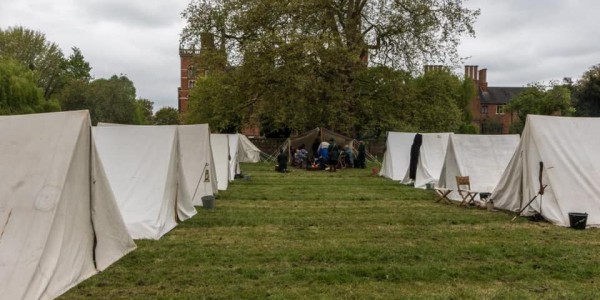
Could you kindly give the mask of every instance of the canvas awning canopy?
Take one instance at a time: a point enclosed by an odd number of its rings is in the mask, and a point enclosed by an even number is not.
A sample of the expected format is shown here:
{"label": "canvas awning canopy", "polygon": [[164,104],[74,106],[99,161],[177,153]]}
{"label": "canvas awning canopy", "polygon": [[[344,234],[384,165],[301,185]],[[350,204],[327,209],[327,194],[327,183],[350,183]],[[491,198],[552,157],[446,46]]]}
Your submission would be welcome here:
{"label": "canvas awning canopy", "polygon": [[88,111],[64,112],[0,117],[0,180],[0,298],[5,299],[53,299],[87,278],[101,271],[136,247],[127,231],[96,150],[91,140],[91,123]]}
{"label": "canvas awning canopy", "polygon": [[290,143],[289,145],[295,149],[297,149],[303,144],[308,151],[317,138],[318,139],[323,142],[324,141],[328,142],[332,139],[334,139],[338,146],[342,147],[345,145],[351,145],[354,139],[335,132],[331,130],[322,127],[320,128],[316,128],[294,137],[289,138]]}
{"label": "canvas awning canopy", "polygon": [[[522,137],[516,151],[492,195],[494,207],[515,212],[525,208],[528,202],[535,197],[540,188],[539,176],[542,171],[541,185],[547,185],[542,197],[538,196],[524,211],[524,215],[539,213],[546,219],[556,225],[569,226],[569,213],[588,213],[587,224],[596,227],[600,225],[600,179],[600,122],[600,118],[583,118],[528,115]],[[544,163],[540,169],[540,162]]]}
{"label": "canvas awning canopy", "polygon": [[328,142],[333,138],[341,149],[346,145],[353,147],[353,149],[356,153],[356,148],[353,143],[354,139],[337,133],[331,130],[324,128],[316,128],[293,137],[289,137],[277,151],[270,156],[269,161],[275,161],[277,156],[280,154],[282,149],[288,150],[288,159],[292,160],[293,156],[290,152],[291,148],[297,149],[303,144],[308,152],[311,156],[316,154],[312,152],[312,146],[318,139],[319,142]]}
{"label": "canvas awning canopy", "polygon": [[442,169],[438,186],[453,190],[447,197],[452,200],[459,201],[463,200],[461,196],[457,193],[456,176],[469,176],[472,190],[479,193],[484,192],[491,193],[498,183],[503,173],[514,154],[520,140],[519,135],[479,135],[453,134],[449,137],[448,147],[446,155]]}
{"label": "canvas awning canopy", "polygon": [[117,203],[129,232],[134,239],[158,239],[175,227],[178,220],[185,220],[193,216],[196,212],[192,202],[190,191],[184,179],[182,161],[178,154],[178,131],[176,126],[99,126],[93,128],[93,139],[98,150],[99,156],[105,167],[107,176],[116,198]]}

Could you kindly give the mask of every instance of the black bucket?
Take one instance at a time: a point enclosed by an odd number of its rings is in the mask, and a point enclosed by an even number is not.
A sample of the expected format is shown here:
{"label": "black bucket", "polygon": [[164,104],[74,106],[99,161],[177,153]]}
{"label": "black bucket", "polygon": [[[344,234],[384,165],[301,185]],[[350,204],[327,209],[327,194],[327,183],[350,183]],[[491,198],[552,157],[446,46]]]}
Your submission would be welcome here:
{"label": "black bucket", "polygon": [[586,228],[587,219],[588,215],[587,213],[568,213],[569,216],[570,226],[572,228],[581,230]]}
{"label": "black bucket", "polygon": [[202,199],[202,204],[203,208],[208,209],[213,209],[214,207],[215,197],[211,195],[206,195],[208,196],[204,196],[200,199]]}

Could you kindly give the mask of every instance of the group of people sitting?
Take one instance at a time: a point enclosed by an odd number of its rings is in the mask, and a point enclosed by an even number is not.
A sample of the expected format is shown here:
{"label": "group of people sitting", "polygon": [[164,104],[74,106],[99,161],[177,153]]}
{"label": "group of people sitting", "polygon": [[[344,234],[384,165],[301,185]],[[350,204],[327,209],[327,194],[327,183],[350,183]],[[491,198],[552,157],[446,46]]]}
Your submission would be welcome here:
{"label": "group of people sitting", "polygon": [[[291,160],[292,166],[299,168],[310,170],[327,170],[334,172],[341,168],[365,168],[365,146],[363,142],[359,140],[358,154],[355,161],[355,156],[351,145],[344,145],[342,150],[332,137],[328,143],[317,138],[312,146],[312,156],[303,144],[296,149],[290,148]],[[288,158],[287,149],[283,148],[277,159],[278,164],[277,171],[282,172],[287,172]]]}

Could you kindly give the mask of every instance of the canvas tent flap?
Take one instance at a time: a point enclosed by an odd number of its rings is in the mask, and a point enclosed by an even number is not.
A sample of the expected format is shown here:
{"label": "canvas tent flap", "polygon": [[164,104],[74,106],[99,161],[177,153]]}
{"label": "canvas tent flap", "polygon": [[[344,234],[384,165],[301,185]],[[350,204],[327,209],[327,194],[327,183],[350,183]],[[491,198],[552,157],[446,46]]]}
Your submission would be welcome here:
{"label": "canvas tent flap", "polygon": [[256,147],[245,135],[238,133],[239,142],[238,151],[238,158],[239,162],[245,162],[256,163],[260,161],[261,150]]}
{"label": "canvas tent flap", "polygon": [[91,143],[92,151],[92,219],[94,228],[103,230],[96,230],[96,263],[98,271],[102,271],[121,257],[135,249],[135,245],[131,237],[128,232],[112,191],[102,163],[99,158],[95,144]]}
{"label": "canvas tent flap", "polygon": [[543,162],[542,175],[542,184],[548,186],[542,197],[538,197],[529,208],[528,213],[537,212],[554,224],[561,226],[570,226],[568,213],[573,212],[588,213],[587,224],[591,226],[600,226],[600,200],[598,200],[600,175],[600,139],[596,138],[600,135],[600,118],[580,118],[528,115],[520,144],[503,177],[492,196],[496,207],[515,211],[525,206],[539,191],[539,176],[540,162]]}
{"label": "canvas tent flap", "polygon": [[229,137],[225,134],[211,134],[210,137],[213,156],[215,168],[218,190],[226,190],[228,186],[230,176],[229,175],[230,170],[229,157],[230,153],[229,146]]}
{"label": "canvas tent flap", "polygon": [[179,140],[179,149],[183,175],[182,175],[187,187],[189,194],[193,204],[201,206],[202,204],[201,197],[209,195],[213,195],[217,193],[217,187],[215,166],[210,143],[210,131],[207,124],[198,124],[196,125],[182,125],[178,126]]}
{"label": "canvas tent flap", "polygon": [[229,175],[229,180],[232,181],[235,179],[235,175],[241,173],[240,165],[238,158],[239,142],[239,138],[238,134],[227,134],[229,145],[229,164],[230,168]]}
{"label": "canvas tent flap", "polygon": [[379,175],[390,179],[399,181],[403,179],[407,172],[409,167],[411,146],[415,137],[416,133],[394,132],[388,132],[386,143],[386,151],[385,151],[381,169]]}
{"label": "canvas tent flap", "polygon": [[[0,296],[7,299],[51,299],[60,295],[73,286],[96,273],[135,248],[133,243],[117,214],[94,214],[92,210],[100,207],[114,211],[115,203],[109,192],[91,183],[92,173],[100,180],[101,173],[93,170],[89,115],[87,111],[68,112],[0,117],[0,168],[11,171],[0,174],[0,231],[2,235],[0,242]],[[94,248],[95,238],[101,244]]]}
{"label": "canvas tent flap", "polygon": [[177,218],[182,219],[195,214],[191,200],[185,192],[178,191],[178,179],[179,161],[177,153],[178,142],[177,128],[173,126],[104,126],[93,128],[94,140],[121,213],[131,236],[136,239],[158,239],[177,225]]}
{"label": "canvas tent flap", "polygon": [[449,136],[448,147],[438,186],[454,190],[448,196],[449,200],[462,201],[462,199],[456,191],[456,176],[469,176],[472,190],[479,192],[492,192],[498,183],[503,173],[516,150],[520,140],[519,135],[475,135],[453,134]]}
{"label": "canvas tent flap", "polygon": [[[436,183],[439,179],[443,165],[446,153],[449,136],[452,133],[424,133],[422,136],[422,144],[419,151],[419,156],[417,166],[416,177],[414,180],[414,188],[425,188],[428,183]],[[404,180],[405,182],[409,180],[408,170]]]}

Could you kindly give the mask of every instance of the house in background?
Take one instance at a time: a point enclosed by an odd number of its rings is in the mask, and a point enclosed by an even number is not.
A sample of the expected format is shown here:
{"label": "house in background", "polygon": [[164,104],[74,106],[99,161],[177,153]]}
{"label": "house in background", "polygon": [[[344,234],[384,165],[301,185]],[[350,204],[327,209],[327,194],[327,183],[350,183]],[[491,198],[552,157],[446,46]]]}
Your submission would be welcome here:
{"label": "house in background", "polygon": [[471,103],[471,109],[473,117],[473,123],[479,127],[481,134],[508,134],[512,123],[519,120],[515,113],[508,113],[505,106],[520,93],[527,89],[524,87],[496,87],[488,86],[487,77],[487,69],[478,70],[478,66],[468,65],[465,68],[465,77],[474,81],[477,91],[475,97]]}
{"label": "house in background", "polygon": [[[180,87],[178,87],[178,113],[185,113],[188,111],[190,90],[194,87],[199,76],[205,77],[210,75],[212,67],[213,72],[226,71],[226,55],[223,49],[219,49],[215,46],[214,35],[209,33],[201,34],[200,43],[200,49],[193,47],[186,48],[181,45],[179,50],[180,62]],[[241,130],[241,133],[249,137],[260,137],[260,129],[257,120],[251,119],[250,123],[244,125]]]}

